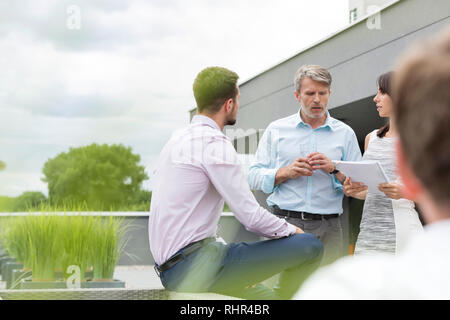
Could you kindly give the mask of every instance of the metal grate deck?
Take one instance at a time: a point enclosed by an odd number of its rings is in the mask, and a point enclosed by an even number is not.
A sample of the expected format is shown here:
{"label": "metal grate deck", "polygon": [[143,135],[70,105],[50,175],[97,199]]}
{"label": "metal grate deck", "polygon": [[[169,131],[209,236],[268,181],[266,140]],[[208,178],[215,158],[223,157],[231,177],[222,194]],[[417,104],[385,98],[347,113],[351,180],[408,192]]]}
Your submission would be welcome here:
{"label": "metal grate deck", "polygon": [[4,300],[167,300],[169,297],[169,291],[162,289],[137,289],[115,288],[110,289],[43,289],[21,290],[0,290],[0,298]]}

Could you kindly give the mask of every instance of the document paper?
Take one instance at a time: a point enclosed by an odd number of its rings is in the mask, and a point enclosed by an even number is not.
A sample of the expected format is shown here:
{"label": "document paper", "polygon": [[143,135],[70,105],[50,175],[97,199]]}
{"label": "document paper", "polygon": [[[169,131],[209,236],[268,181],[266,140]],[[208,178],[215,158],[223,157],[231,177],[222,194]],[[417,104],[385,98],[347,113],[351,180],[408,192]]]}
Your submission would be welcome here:
{"label": "document paper", "polygon": [[337,170],[341,171],[344,175],[350,178],[354,182],[359,182],[363,183],[368,187],[368,191],[372,193],[385,194],[378,190],[378,185],[382,183],[389,183],[389,180],[384,171],[381,165],[378,161],[367,160],[363,161],[356,162],[350,161],[335,161],[336,166]]}

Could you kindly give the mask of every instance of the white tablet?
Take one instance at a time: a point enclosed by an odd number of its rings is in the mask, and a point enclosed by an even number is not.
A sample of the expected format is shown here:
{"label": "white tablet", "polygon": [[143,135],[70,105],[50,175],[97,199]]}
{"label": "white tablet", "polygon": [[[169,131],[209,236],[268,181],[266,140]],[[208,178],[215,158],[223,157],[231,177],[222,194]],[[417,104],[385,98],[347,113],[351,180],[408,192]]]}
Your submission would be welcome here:
{"label": "white tablet", "polygon": [[356,162],[352,161],[333,161],[336,165],[337,170],[341,171],[344,175],[348,177],[354,182],[359,182],[363,183],[368,186],[368,190],[372,193],[385,194],[378,190],[378,185],[382,183],[389,183],[389,180],[381,165],[378,161],[368,160]]}

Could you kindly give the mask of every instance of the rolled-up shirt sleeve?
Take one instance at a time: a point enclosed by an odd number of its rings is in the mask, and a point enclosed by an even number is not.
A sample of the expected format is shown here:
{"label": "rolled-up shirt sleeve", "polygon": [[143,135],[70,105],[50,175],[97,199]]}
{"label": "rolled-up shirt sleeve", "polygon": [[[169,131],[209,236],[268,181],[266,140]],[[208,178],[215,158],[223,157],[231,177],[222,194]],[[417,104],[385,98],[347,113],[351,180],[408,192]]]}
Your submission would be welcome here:
{"label": "rolled-up shirt sleeve", "polygon": [[341,182],[334,176],[332,178],[332,182],[333,188],[337,191],[343,191],[343,186]]}
{"label": "rolled-up shirt sleeve", "polygon": [[259,143],[255,156],[255,160],[252,164],[249,169],[248,178],[248,183],[250,187],[254,190],[260,190],[267,194],[272,193],[276,187],[275,186],[275,180],[276,174],[279,168],[274,167],[273,162],[272,147],[270,135],[270,127],[264,133]]}
{"label": "rolled-up shirt sleeve", "polygon": [[259,205],[251,191],[245,177],[243,169],[231,142],[224,137],[215,139],[209,143],[203,155],[203,168],[217,191],[224,199],[238,220],[244,225],[247,230],[268,238],[281,238],[295,233],[296,227],[277,217]]}

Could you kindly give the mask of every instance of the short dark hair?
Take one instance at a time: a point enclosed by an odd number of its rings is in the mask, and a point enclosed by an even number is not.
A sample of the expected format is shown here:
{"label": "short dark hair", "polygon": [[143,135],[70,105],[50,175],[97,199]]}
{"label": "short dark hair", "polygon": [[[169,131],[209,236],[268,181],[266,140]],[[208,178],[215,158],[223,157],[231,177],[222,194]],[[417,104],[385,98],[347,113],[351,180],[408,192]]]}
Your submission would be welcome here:
{"label": "short dark hair", "polygon": [[393,89],[394,111],[394,120],[397,125],[401,145],[407,161],[415,175],[436,203],[443,208],[450,209],[450,80],[450,28],[434,39],[426,42],[415,48],[411,48],[403,58],[394,78]]}
{"label": "short dark hair", "polygon": [[[377,78],[377,84],[378,88],[382,94],[386,94],[392,97],[392,89],[391,91],[392,83],[392,79],[394,72],[393,74],[392,70],[381,75]],[[377,136],[381,138],[383,138],[389,130],[390,128],[390,123],[389,120],[386,124],[377,131]]]}
{"label": "short dark hair", "polygon": [[197,105],[197,109],[200,113],[205,111],[211,114],[217,113],[225,102],[230,99],[235,99],[238,93],[237,82],[239,76],[234,72],[222,67],[208,67],[200,72],[197,76],[193,84],[193,89],[194,95]]}

